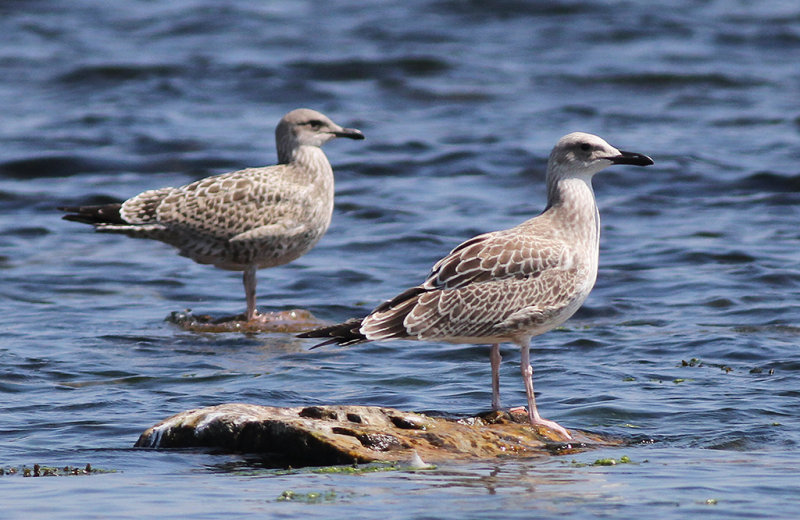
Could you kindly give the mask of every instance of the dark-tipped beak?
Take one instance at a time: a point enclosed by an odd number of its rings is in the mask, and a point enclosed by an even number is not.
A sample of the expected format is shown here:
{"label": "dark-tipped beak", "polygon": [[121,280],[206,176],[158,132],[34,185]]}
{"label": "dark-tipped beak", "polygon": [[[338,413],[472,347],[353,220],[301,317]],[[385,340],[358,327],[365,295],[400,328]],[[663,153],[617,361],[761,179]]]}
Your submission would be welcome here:
{"label": "dark-tipped beak", "polygon": [[333,132],[336,137],[344,137],[356,140],[361,140],[365,139],[364,134],[359,130],[352,128],[342,128],[341,130]]}
{"label": "dark-tipped beak", "polygon": [[654,161],[649,157],[645,155],[633,152],[620,151],[620,155],[607,158],[615,164],[623,164],[643,166],[653,165]]}

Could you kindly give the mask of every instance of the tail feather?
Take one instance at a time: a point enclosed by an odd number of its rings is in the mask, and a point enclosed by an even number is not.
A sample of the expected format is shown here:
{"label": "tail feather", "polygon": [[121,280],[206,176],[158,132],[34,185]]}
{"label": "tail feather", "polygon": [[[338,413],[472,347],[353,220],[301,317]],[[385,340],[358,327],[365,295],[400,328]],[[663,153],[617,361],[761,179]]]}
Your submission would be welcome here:
{"label": "tail feather", "polygon": [[297,335],[300,338],[330,338],[325,341],[310,348],[317,348],[325,345],[336,344],[343,346],[353,345],[369,341],[366,336],[360,332],[361,323],[364,318],[354,318],[342,323],[335,325],[311,330]]}
{"label": "tail feather", "polygon": [[374,309],[368,316],[361,318],[354,318],[339,324],[307,331],[296,336],[302,338],[329,338],[311,348],[315,348],[335,343],[341,346],[348,346],[375,340],[384,340],[409,338],[410,336],[404,325],[404,320],[406,316],[414,307],[420,294],[426,293],[426,289],[421,286],[417,286],[405,291],[394,298],[383,303]]}
{"label": "tail feather", "polygon": [[127,224],[120,215],[121,203],[113,203],[111,204],[88,206],[74,206],[60,207],[56,209],[68,213],[62,217],[65,220],[79,222],[99,226],[111,224],[123,225]]}
{"label": "tail feather", "polygon": [[364,334],[375,340],[403,339],[411,337],[405,325],[405,320],[408,314],[413,311],[420,296],[428,291],[420,285],[406,290],[395,297],[381,304],[365,319],[366,323],[361,328]]}

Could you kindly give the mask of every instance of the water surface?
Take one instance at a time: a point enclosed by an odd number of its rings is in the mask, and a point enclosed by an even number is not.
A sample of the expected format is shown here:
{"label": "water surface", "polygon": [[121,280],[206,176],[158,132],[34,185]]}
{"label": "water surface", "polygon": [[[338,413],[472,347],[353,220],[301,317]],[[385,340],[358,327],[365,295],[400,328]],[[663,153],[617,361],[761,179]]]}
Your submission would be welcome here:
{"label": "water surface", "polygon": [[[0,463],[3,467],[83,465],[114,471],[79,477],[28,478],[3,475],[0,496],[6,516],[99,518],[265,516],[425,518],[642,518],[791,518],[798,507],[800,370],[799,335],[800,70],[792,58],[800,49],[800,7],[794,2],[680,2],[668,10],[635,2],[462,2],[421,0],[373,3],[338,1],[323,14],[313,2],[133,1],[122,7],[92,0],[61,4],[42,0],[0,5],[0,106],[0,297],[4,310],[0,354]],[[530,459],[440,465],[435,471],[352,474],[266,471],[253,457],[192,451],[133,450],[140,432],[171,414],[195,407],[238,401],[269,405],[359,404],[470,414],[490,407],[488,348],[430,343],[383,343],[308,351],[309,343],[287,335],[193,334],[163,321],[171,312],[187,309],[224,316],[244,310],[240,276],[184,260],[163,244],[95,234],[84,226],[59,220],[58,205],[119,200],[149,188],[186,183],[206,175],[274,162],[273,127],[283,114],[301,105],[315,108],[367,134],[366,142],[334,142],[325,147],[337,176],[337,204],[331,229],[314,250],[293,264],[259,273],[259,302],[264,310],[307,308],[326,321],[354,317],[423,278],[432,264],[459,242],[482,232],[509,227],[543,210],[545,158],[560,135],[577,130],[597,133],[617,146],[651,155],[657,164],[647,169],[617,167],[598,174],[595,183],[602,219],[601,265],[596,288],[581,311],[564,327],[535,339],[531,350],[541,413],[567,426],[626,438],[626,447]],[[506,345],[501,373],[502,396],[507,406],[524,403],[517,350]],[[321,494],[321,501],[277,501],[286,490]],[[624,456],[633,463],[595,467],[594,460]]]}

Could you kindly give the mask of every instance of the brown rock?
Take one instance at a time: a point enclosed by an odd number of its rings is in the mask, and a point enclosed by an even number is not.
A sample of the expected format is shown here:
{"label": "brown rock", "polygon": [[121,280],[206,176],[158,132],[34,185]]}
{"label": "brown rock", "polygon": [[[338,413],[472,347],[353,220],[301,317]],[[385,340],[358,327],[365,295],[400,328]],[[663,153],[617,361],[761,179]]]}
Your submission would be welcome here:
{"label": "brown rock", "polygon": [[617,445],[619,441],[604,439],[592,434],[572,430],[573,440],[569,443],[559,442],[549,430],[534,431],[528,423],[526,415],[492,412],[481,416],[455,420],[386,408],[361,406],[319,406],[284,408],[232,403],[182,412],[150,428],[141,435],[135,446],[157,448],[209,447],[236,452],[261,453],[273,466],[317,466],[385,461],[408,461],[413,459],[415,451],[425,462],[438,462],[447,460],[489,459],[498,457],[527,456],[585,448],[591,445]]}
{"label": "brown rock", "polygon": [[190,311],[174,312],[164,320],[174,324],[187,331],[207,333],[221,333],[232,332],[255,333],[263,332],[280,333],[293,333],[302,332],[323,325],[311,312],[303,309],[295,309],[291,310],[260,313],[255,319],[247,321],[244,314],[216,318],[205,314],[194,314]]}

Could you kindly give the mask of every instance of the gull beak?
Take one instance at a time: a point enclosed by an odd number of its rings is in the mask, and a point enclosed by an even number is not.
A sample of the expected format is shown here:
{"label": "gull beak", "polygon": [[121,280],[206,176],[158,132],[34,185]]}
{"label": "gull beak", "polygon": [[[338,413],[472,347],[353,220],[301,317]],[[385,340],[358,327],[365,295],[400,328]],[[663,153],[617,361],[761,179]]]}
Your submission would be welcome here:
{"label": "gull beak", "polygon": [[352,128],[339,128],[341,129],[332,132],[333,135],[337,137],[344,137],[356,140],[361,140],[366,139],[364,135],[360,130]]}
{"label": "gull beak", "polygon": [[620,155],[606,158],[615,164],[624,164],[642,166],[654,165],[654,161],[646,155],[633,152],[619,151]]}

